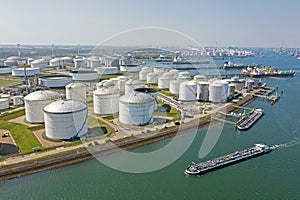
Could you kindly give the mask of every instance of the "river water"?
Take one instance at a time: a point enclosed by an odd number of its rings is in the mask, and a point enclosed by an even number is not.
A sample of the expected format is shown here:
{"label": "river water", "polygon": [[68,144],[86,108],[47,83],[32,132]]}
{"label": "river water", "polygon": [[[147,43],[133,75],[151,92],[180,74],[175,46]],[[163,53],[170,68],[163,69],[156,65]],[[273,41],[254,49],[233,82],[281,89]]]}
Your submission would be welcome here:
{"label": "river water", "polygon": [[[300,199],[300,119],[299,115],[300,111],[299,101],[300,97],[300,61],[293,57],[285,55],[279,55],[272,52],[265,52],[265,56],[257,58],[235,59],[234,62],[242,62],[246,64],[258,63],[275,66],[279,69],[293,69],[297,72],[294,78],[274,78],[265,80],[269,86],[279,87],[279,91],[283,90],[284,92],[281,98],[276,104],[272,105],[268,102],[263,100],[257,100],[248,107],[259,107],[265,110],[265,116],[258,121],[249,131],[243,132],[236,131],[232,125],[225,124],[220,137],[212,151],[205,157],[201,159],[202,161],[249,147],[258,142],[265,143],[276,148],[270,154],[259,157],[197,177],[188,177],[183,174],[185,167],[193,161],[199,161],[198,153],[207,132],[207,128],[200,129],[192,144],[182,156],[170,165],[160,170],[148,173],[136,174],[122,172],[109,168],[95,159],[73,165],[39,173],[15,179],[6,181],[0,183],[1,194],[0,199],[50,199],[154,199],[276,199]],[[167,144],[171,139],[138,148],[133,152],[150,152],[158,149]],[[114,158],[119,158],[126,163],[126,158],[121,152],[110,156]],[[190,135],[180,135],[182,140]]]}

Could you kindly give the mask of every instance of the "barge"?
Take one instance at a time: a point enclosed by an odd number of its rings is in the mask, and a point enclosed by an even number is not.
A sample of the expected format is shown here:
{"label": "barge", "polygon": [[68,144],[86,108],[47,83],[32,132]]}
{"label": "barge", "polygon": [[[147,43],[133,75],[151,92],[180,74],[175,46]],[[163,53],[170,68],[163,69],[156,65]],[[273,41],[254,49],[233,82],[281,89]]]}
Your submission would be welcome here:
{"label": "barge", "polygon": [[239,130],[247,130],[251,128],[259,119],[263,116],[264,112],[262,109],[255,109],[255,110],[251,112],[249,116],[246,117],[241,120],[236,124],[236,128]]}
{"label": "barge", "polygon": [[194,162],[185,169],[184,173],[187,175],[202,175],[208,172],[234,164],[254,157],[268,153],[272,150],[271,149],[268,145],[262,144],[255,144],[254,146],[241,151],[237,151],[231,154],[230,154],[204,162],[200,163],[194,163]]}

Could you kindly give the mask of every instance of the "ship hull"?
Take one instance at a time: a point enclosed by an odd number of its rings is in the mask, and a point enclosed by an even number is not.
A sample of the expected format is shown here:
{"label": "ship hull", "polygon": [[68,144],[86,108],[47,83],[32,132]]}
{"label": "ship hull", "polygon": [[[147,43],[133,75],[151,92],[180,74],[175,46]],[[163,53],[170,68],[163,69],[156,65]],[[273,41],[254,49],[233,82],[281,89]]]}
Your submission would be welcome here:
{"label": "ship hull", "polygon": [[271,77],[282,77],[280,78],[289,77],[293,77],[295,73],[291,73],[287,74],[250,74],[250,77],[256,78]]}
{"label": "ship hull", "polygon": [[190,176],[197,175],[202,175],[212,171],[244,161],[271,152],[272,149],[267,145],[263,144],[255,144],[254,147],[245,149],[246,150],[239,151],[220,157],[200,163],[196,164],[197,163],[192,162],[192,164],[187,167],[184,172],[187,175],[192,175]]}
{"label": "ship hull", "polygon": [[209,172],[211,172],[219,169],[224,168],[228,166],[236,164],[243,161],[249,160],[249,159],[257,157],[268,153],[272,151],[271,150],[269,151],[263,152],[252,155],[248,157],[233,161],[229,163],[211,168],[205,171],[202,171],[198,173],[189,173],[188,171],[188,167],[185,171],[185,174],[188,175],[192,176],[197,175],[203,175]]}

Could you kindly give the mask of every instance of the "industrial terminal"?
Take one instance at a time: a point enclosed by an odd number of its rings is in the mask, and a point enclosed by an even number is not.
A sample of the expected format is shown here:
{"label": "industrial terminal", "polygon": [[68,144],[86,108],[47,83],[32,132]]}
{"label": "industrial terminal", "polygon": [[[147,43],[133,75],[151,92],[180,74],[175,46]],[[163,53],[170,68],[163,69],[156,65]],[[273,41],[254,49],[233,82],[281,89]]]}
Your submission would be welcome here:
{"label": "industrial terminal", "polygon": [[[259,75],[254,77],[242,73],[210,74],[202,73],[202,69],[218,68],[209,64],[212,60],[191,60],[193,56],[200,56],[191,50],[180,52],[163,54],[159,50],[154,56],[151,48],[151,58],[146,56],[150,52],[124,54],[127,56],[95,56],[70,55],[58,56],[52,55],[35,58],[16,56],[11,56],[4,60],[0,68],[0,100],[1,146],[8,149],[2,151],[0,163],[3,177],[13,176],[13,170],[5,171],[5,167],[48,157],[78,152],[84,148],[97,147],[111,143],[115,144],[133,141],[140,135],[151,138],[158,137],[164,138],[173,136],[179,126],[199,126],[215,122],[229,123],[234,131],[249,130],[263,115],[263,110],[256,108],[250,108],[246,106],[258,97],[274,103],[279,99],[278,88],[267,87]],[[254,53],[239,50],[238,56],[255,56]],[[173,56],[178,62],[179,56],[188,58],[181,63],[174,63]],[[212,57],[223,57],[222,50]],[[159,64],[170,62],[164,67]],[[249,66],[245,66],[242,70],[248,70]],[[139,143],[144,144],[140,138]],[[223,66],[218,67],[223,70]]]}

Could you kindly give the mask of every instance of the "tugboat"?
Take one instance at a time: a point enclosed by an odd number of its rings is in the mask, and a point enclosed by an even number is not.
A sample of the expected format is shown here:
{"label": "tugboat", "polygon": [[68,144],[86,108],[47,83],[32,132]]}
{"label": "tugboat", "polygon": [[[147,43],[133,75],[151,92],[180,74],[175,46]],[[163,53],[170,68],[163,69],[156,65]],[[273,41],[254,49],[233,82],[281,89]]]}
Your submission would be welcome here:
{"label": "tugboat", "polygon": [[241,151],[237,151],[231,154],[230,154],[204,162],[200,163],[196,163],[192,162],[192,164],[187,167],[184,172],[187,175],[201,175],[211,171],[231,165],[254,157],[268,153],[272,150],[271,149],[268,145],[262,144],[255,144],[254,146]]}

